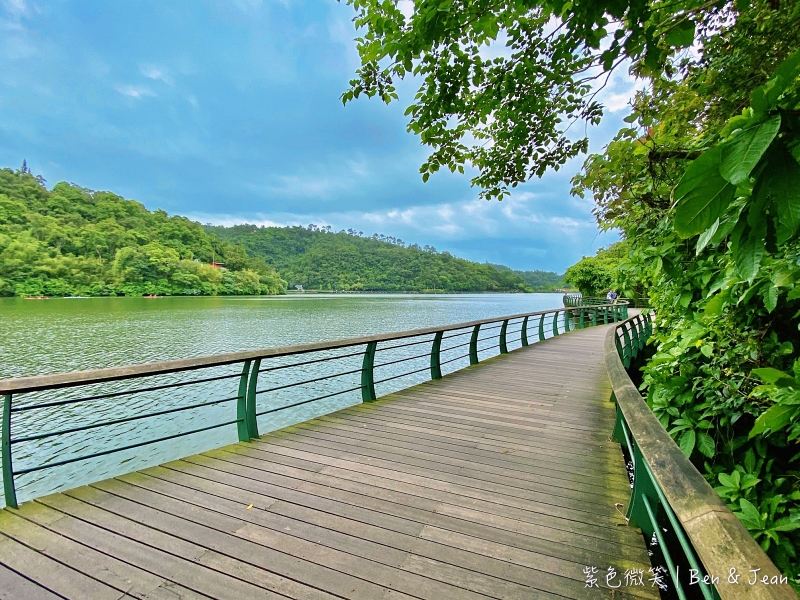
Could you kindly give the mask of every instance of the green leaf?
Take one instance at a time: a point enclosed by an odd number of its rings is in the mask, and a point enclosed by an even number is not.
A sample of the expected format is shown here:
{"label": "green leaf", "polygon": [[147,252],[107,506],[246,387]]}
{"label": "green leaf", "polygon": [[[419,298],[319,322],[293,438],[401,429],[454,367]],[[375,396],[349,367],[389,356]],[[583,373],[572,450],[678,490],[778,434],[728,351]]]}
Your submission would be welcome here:
{"label": "green leaf", "polygon": [[767,308],[768,313],[772,313],[775,309],[777,305],[778,293],[778,289],[773,286],[766,286],[762,291],[762,296],[764,303],[766,310]]}
{"label": "green leaf", "polygon": [[775,404],[757,418],[748,436],[750,438],[762,433],[768,429],[772,433],[780,430],[790,423],[792,417],[797,408],[794,406],[786,406],[779,404]]}
{"label": "green leaf", "polygon": [[706,152],[692,162],[687,169],[674,191],[676,205],[675,224],[676,231],[684,238],[701,233],[710,227],[723,213],[734,197],[735,187],[720,175],[719,169],[722,153],[721,147],[717,146]]}
{"label": "green leaf", "polygon": [[750,502],[742,497],[739,502],[741,513],[736,513],[742,523],[750,530],[759,530],[763,529],[763,519],[757,508]]}
{"label": "green leaf", "polygon": [[717,218],[712,225],[701,234],[698,240],[696,248],[696,255],[699,255],[702,251],[714,237],[719,227],[721,219]]}
{"label": "green leaf", "polygon": [[695,446],[696,436],[694,430],[690,430],[683,433],[680,439],[679,446],[684,455],[689,458],[693,451]]}
{"label": "green leaf", "polygon": [[792,289],[787,296],[787,300],[796,300],[794,299],[800,298],[800,285],[793,287]]}
{"label": "green leaf", "polygon": [[705,456],[712,459],[715,454],[715,443],[712,437],[708,434],[704,432],[700,432],[697,437],[697,447],[700,452]]}
{"label": "green leaf", "polygon": [[752,370],[751,373],[766,383],[773,384],[782,379],[792,379],[791,376],[780,370],[769,367],[764,368],[757,368]]}
{"label": "green leaf", "polygon": [[720,473],[718,476],[719,481],[723,486],[728,487],[735,489],[738,489],[739,486],[737,481],[736,481],[730,476],[724,473]]}
{"label": "green leaf", "polygon": [[751,94],[750,99],[752,108],[758,113],[764,114],[772,110],[776,107],[778,100],[788,86],[794,82],[800,74],[800,51],[796,51],[781,63],[775,72],[773,78],[763,85],[756,88]]}
{"label": "green leaf", "polygon": [[755,453],[751,447],[746,453],[744,460],[744,464],[745,470],[749,473],[755,473],[755,463],[756,465]]}
{"label": "green leaf", "polygon": [[789,516],[784,518],[780,519],[774,523],[773,528],[776,531],[786,532],[791,531],[797,530],[800,526],[800,521],[792,520]]}
{"label": "green leaf", "polygon": [[767,201],[771,200],[775,202],[778,219],[778,243],[783,244],[795,234],[800,226],[800,166],[788,152],[782,144],[779,144],[768,153],[766,167],[763,173],[759,178],[758,195],[766,195]]}
{"label": "green leaf", "polygon": [[775,115],[767,121],[743,131],[733,139],[723,144],[721,160],[719,169],[722,176],[732,184],[737,186],[747,180],[751,172],[764,154],[778,133],[781,123],[781,115]]}
{"label": "green leaf", "polygon": [[700,347],[700,351],[706,358],[710,358],[713,354],[713,350],[712,346],[708,344],[705,344]]}
{"label": "green leaf", "polygon": [[713,316],[718,316],[721,314],[725,304],[729,301],[729,294],[727,290],[719,293],[706,302],[704,311],[706,315]]}
{"label": "green leaf", "polygon": [[672,46],[682,48],[691,46],[694,41],[695,29],[695,23],[687,19],[680,22],[668,33],[665,39],[666,43]]}
{"label": "green leaf", "polygon": [[745,224],[740,223],[741,227],[736,229],[732,235],[731,244],[737,271],[742,278],[752,282],[757,274],[765,252],[766,220],[762,218],[757,224],[757,228],[752,228]]}

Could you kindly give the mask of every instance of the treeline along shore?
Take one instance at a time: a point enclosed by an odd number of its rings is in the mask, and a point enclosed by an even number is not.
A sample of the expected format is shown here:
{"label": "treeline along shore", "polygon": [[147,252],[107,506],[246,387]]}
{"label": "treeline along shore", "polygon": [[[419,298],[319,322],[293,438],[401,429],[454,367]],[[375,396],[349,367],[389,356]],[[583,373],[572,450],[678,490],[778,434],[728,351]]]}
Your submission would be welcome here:
{"label": "treeline along shore", "polygon": [[429,246],[407,245],[400,239],[377,234],[369,236],[353,230],[334,232],[328,227],[204,226],[185,217],[167,214],[164,210],[149,211],[139,202],[125,199],[110,192],[94,191],[62,181],[48,190],[43,179],[30,173],[24,163],[22,170],[0,169],[0,296],[49,296],[278,295],[299,287],[323,291],[496,292],[551,291],[564,284],[558,274],[541,271],[516,272],[501,266],[470,262]]}

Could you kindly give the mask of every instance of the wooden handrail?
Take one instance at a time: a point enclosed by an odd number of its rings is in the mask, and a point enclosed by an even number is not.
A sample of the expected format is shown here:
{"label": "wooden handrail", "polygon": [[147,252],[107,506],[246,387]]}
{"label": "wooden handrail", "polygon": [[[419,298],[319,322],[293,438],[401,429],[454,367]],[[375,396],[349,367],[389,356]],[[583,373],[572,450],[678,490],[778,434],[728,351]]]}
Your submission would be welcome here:
{"label": "wooden handrail", "polygon": [[[688,537],[696,554],[709,576],[720,577],[715,587],[722,600],[751,599],[768,600],[797,600],[797,596],[788,584],[767,585],[760,582],[762,577],[779,581],[782,575],[735,515],[731,512],[717,493],[686,457],[650,409],[629,377],[617,350],[618,329],[638,317],[634,317],[611,328],[605,340],[605,363],[618,408],[622,413],[639,451],[649,467],[653,476]],[[740,575],[738,585],[729,581],[732,568]],[[758,583],[751,585],[754,569],[758,569]]]}

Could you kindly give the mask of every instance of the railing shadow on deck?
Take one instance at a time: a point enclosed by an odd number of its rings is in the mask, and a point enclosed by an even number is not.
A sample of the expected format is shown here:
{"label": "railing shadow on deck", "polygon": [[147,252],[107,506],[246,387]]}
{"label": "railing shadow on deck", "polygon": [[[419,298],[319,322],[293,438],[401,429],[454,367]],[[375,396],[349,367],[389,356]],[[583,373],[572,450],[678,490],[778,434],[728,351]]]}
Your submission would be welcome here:
{"label": "railing shadow on deck", "polygon": [[701,474],[684,455],[643,399],[626,370],[635,363],[652,332],[651,314],[647,313],[625,320],[610,330],[605,342],[604,358],[617,408],[617,417],[613,438],[622,445],[633,474],[633,490],[626,517],[630,525],[639,527],[648,539],[653,539],[667,566],[676,597],[730,600],[743,598],[764,599],[797,599],[795,592],[746,529]]}
{"label": "railing shadow on deck", "polygon": [[[524,346],[583,327],[622,320],[628,316],[626,303],[614,306],[563,308],[437,327],[340,340],[78,372],[0,380],[3,411],[0,426],[3,488],[6,506],[17,508],[19,488],[29,498],[117,475],[225,445],[236,439],[246,442],[259,436],[259,417],[262,430],[278,429],[288,409],[295,409],[294,422],[305,420],[360,402],[376,400],[376,390],[386,394],[473,364],[490,355],[509,353],[509,346]],[[53,469],[72,465],[55,479]]]}

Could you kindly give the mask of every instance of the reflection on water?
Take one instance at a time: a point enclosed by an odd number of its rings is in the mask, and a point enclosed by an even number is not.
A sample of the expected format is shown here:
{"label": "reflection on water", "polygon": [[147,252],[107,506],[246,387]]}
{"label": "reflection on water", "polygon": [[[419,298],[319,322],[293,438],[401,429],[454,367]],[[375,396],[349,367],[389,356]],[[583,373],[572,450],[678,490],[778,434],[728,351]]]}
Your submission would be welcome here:
{"label": "reflection on water", "polygon": [[[422,328],[561,307],[560,294],[434,295],[308,295],[269,298],[105,298],[34,301],[0,298],[0,377],[5,378],[125,365]],[[34,437],[13,445],[15,471],[234,421],[241,363],[188,372],[15,396],[12,423],[13,438]],[[329,351],[323,354],[338,359],[290,368],[275,368],[321,358],[322,353],[264,360],[258,382],[258,425],[261,433],[298,423],[360,402],[360,375],[362,346]],[[237,441],[235,423],[186,436],[20,475],[17,479],[18,501],[174,459]],[[376,354],[375,381],[378,396],[427,380],[431,335],[399,342],[388,342]],[[468,334],[445,339],[442,345],[443,374],[466,367]],[[95,396],[94,400],[27,410],[30,405]],[[481,358],[497,354],[496,338],[480,342]],[[167,389],[129,393],[135,390],[201,379],[214,379]],[[509,326],[509,350],[519,346],[519,324]],[[104,421],[118,421],[113,425],[75,432],[68,430]],[[322,396],[328,397],[284,410],[279,408]],[[37,438],[46,433],[67,430],[63,435]],[[531,342],[536,338],[534,322],[529,327]],[[201,404],[205,405],[177,412],[169,410]],[[284,386],[321,378],[297,387]],[[497,336],[495,328],[480,337]],[[152,417],[130,419],[160,412]],[[410,376],[395,376],[417,370]]]}

